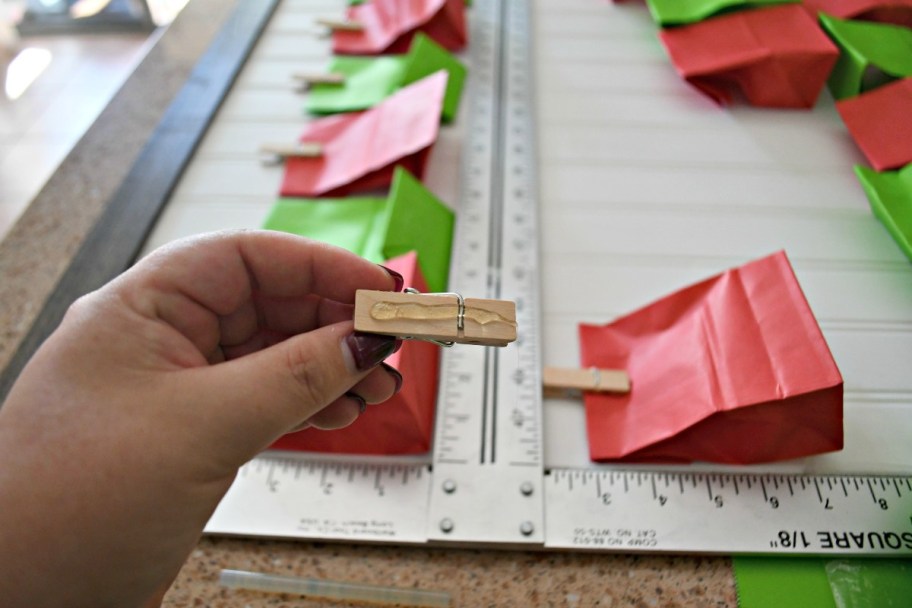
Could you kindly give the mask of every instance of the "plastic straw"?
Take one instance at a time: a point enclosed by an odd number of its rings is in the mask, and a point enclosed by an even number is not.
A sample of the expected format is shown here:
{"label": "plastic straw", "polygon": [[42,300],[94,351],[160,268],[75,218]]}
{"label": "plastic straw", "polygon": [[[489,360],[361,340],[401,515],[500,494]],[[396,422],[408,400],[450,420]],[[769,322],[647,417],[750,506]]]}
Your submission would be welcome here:
{"label": "plastic straw", "polygon": [[221,572],[219,584],[228,588],[253,590],[266,592],[294,594],[304,596],[355,602],[361,602],[386,605],[415,606],[437,608],[451,607],[451,595],[445,592],[371,585],[304,578],[225,569]]}

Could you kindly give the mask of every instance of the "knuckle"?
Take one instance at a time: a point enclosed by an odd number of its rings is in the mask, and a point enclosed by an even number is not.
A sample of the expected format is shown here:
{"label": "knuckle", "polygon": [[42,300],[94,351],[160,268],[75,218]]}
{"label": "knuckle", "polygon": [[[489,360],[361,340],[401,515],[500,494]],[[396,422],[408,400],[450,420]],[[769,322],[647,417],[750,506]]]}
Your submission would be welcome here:
{"label": "knuckle", "polygon": [[293,389],[301,400],[316,407],[323,407],[330,403],[335,397],[332,393],[329,370],[326,369],[320,358],[311,353],[299,348],[291,348],[288,353],[287,360],[287,366],[293,382]]}

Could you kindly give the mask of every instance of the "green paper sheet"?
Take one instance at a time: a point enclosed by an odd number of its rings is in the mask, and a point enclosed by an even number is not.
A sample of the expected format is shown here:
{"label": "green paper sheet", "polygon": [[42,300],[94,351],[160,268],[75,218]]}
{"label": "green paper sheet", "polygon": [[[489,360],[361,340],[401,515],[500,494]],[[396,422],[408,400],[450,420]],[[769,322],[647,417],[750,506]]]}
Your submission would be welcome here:
{"label": "green paper sheet", "polygon": [[681,25],[700,21],[718,13],[725,11],[754,8],[766,5],[794,3],[801,0],[647,0],[647,4],[655,22],[662,26],[668,26]]}
{"label": "green paper sheet", "polygon": [[446,291],[454,222],[454,214],[406,170],[397,167],[388,198],[364,197],[341,199],[317,199],[283,198],[278,200],[264,224],[265,229],[287,232],[330,243],[347,249],[377,264],[413,250],[417,251],[419,264],[430,290],[437,292]]}
{"label": "green paper sheet", "polygon": [[767,556],[741,556],[732,558],[736,581],[739,608],[836,608],[825,570],[825,560],[816,558]]}
{"label": "green paper sheet", "polygon": [[442,69],[448,70],[449,75],[442,113],[442,121],[451,122],[456,116],[467,70],[462,63],[442,47],[421,32],[414,37],[408,54],[377,57],[336,56],[330,64],[328,72],[345,74],[345,83],[340,85],[315,84],[310,89],[305,109],[312,114],[331,114],[364,110],[372,107],[399,89]]}
{"label": "green paper sheet", "polygon": [[912,595],[912,560],[894,559],[840,559],[770,556],[741,556],[733,558],[733,563],[740,608],[897,608],[909,606]]}
{"label": "green paper sheet", "polygon": [[835,98],[840,99],[856,95],[897,78],[912,76],[912,30],[905,27],[879,23],[839,19],[821,12],[818,17],[824,30],[840,49],[840,56],[830,75],[828,87]]}
{"label": "green paper sheet", "polygon": [[874,214],[883,224],[905,254],[912,261],[912,163],[897,171],[878,172],[865,166],[855,166],[855,172],[864,189]]}
{"label": "green paper sheet", "polygon": [[828,561],[825,566],[826,574],[831,587],[836,608],[903,608],[912,604],[912,560],[890,559],[844,559]]}

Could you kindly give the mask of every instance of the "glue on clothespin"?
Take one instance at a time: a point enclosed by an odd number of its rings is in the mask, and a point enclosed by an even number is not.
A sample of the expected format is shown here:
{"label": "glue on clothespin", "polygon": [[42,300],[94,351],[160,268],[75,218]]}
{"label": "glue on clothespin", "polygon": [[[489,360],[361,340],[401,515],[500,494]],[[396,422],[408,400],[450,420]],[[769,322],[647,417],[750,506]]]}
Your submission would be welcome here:
{"label": "glue on clothespin", "polygon": [[323,146],[318,142],[299,142],[292,144],[264,144],[260,148],[261,161],[265,164],[276,164],[281,162],[288,158],[315,158],[323,155]]}
{"label": "glue on clothespin", "polygon": [[328,28],[332,31],[339,31],[358,32],[363,31],[364,27],[363,23],[354,20],[344,19],[333,19],[321,18],[316,20],[317,24]]}
{"label": "glue on clothespin", "polygon": [[515,303],[511,301],[484,299],[464,298],[458,293],[419,293],[413,290],[398,292],[358,290],[356,294],[354,321],[356,331],[395,336],[402,339],[419,339],[434,342],[443,346],[450,346],[456,343],[492,346],[504,346],[516,340],[517,325]]}
{"label": "glue on clothespin", "polygon": [[594,367],[586,369],[574,369],[566,368],[544,367],[542,377],[544,391],[549,394],[573,392],[579,391],[627,393],[631,390],[631,384],[629,376],[625,370],[602,369]]}

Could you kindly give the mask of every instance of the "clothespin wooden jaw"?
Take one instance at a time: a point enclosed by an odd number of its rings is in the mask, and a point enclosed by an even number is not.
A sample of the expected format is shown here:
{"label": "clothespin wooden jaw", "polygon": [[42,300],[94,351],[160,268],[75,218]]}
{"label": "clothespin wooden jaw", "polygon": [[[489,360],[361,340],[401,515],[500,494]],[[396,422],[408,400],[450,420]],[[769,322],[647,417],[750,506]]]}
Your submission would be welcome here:
{"label": "clothespin wooden jaw", "polygon": [[316,158],[323,155],[323,146],[318,142],[299,142],[292,144],[265,144],[260,147],[260,153],[263,164],[276,164],[288,158]]}
{"label": "clothespin wooden jaw", "polygon": [[364,24],[358,21],[346,19],[336,19],[320,18],[316,20],[317,24],[328,28],[332,31],[337,31],[360,32],[364,30]]}
{"label": "clothespin wooden jaw", "polygon": [[544,390],[548,394],[582,391],[627,393],[632,389],[628,373],[622,370],[602,369],[598,368],[576,369],[544,367],[542,377]]}
{"label": "clothespin wooden jaw", "polygon": [[355,331],[395,336],[400,338],[429,340],[449,346],[453,343],[493,346],[504,346],[516,340],[517,328],[515,302],[500,300],[465,298],[456,293],[434,294],[357,290],[355,305]]}

